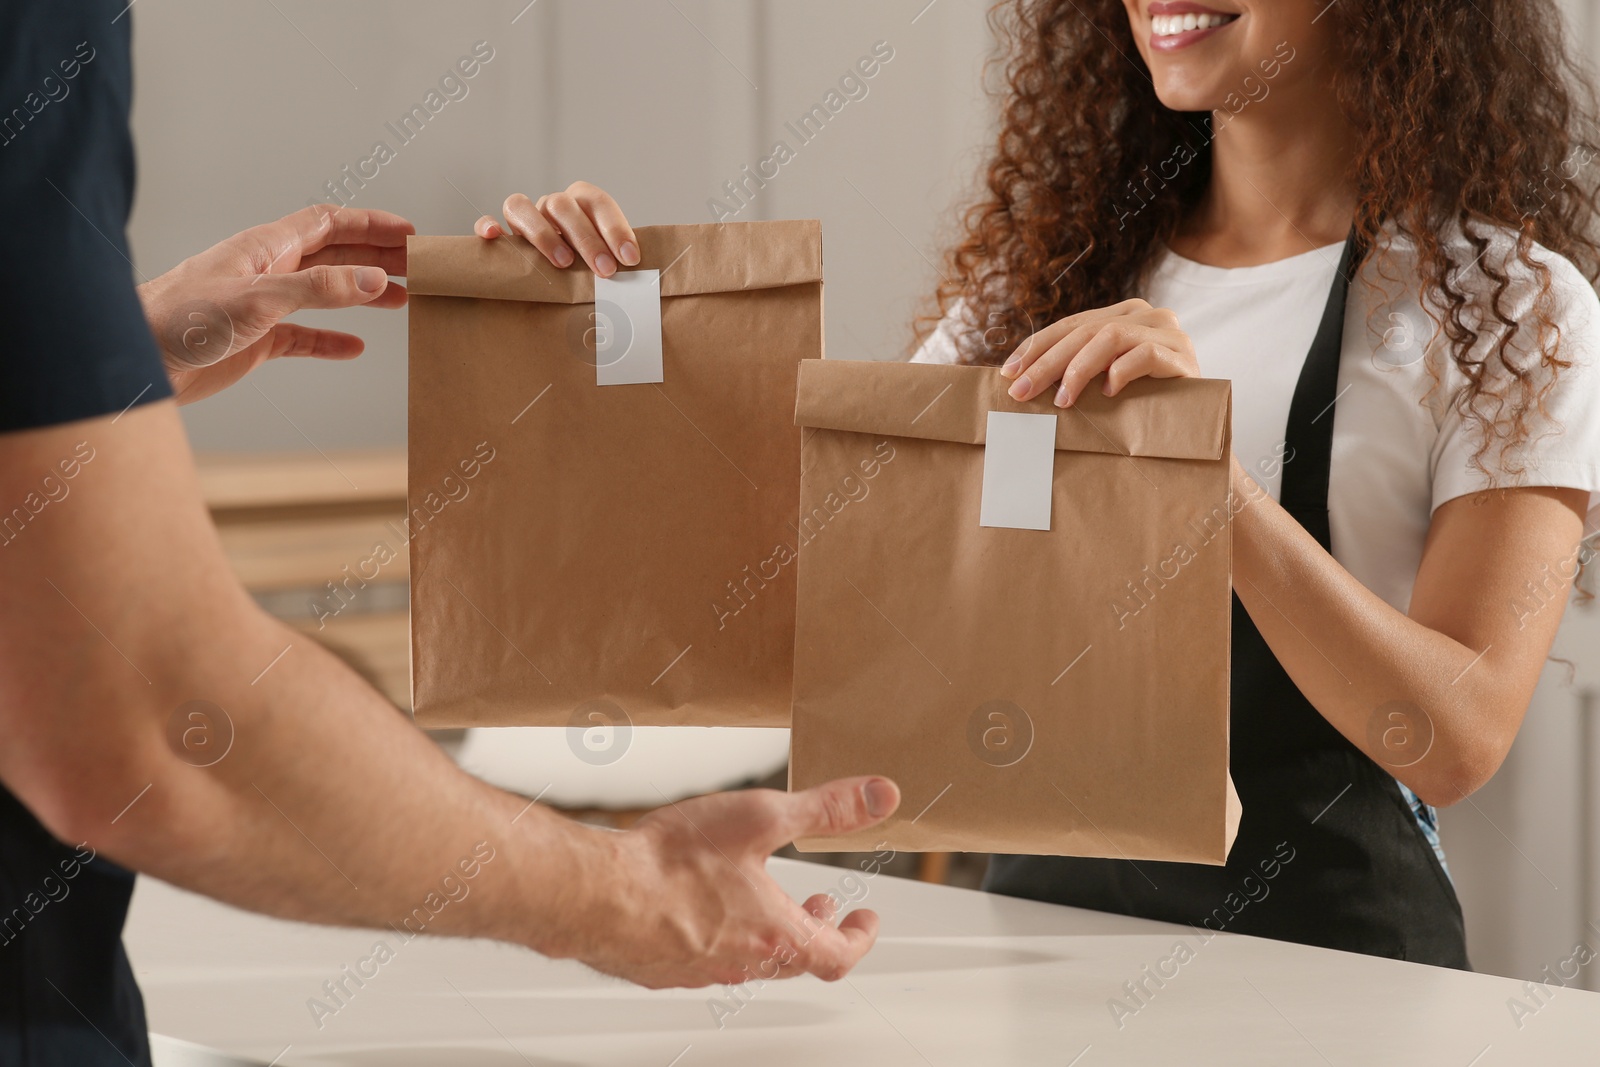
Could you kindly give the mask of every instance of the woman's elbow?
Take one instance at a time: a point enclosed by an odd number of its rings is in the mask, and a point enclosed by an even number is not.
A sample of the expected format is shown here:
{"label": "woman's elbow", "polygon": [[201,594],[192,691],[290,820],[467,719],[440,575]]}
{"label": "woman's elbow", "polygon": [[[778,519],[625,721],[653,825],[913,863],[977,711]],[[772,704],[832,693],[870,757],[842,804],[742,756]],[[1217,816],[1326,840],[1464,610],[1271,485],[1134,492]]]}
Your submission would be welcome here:
{"label": "woman's elbow", "polygon": [[1426,757],[1417,764],[1414,781],[1403,780],[1422,801],[1436,808],[1445,808],[1465,800],[1489,781],[1501,766],[1509,751],[1512,737],[1480,739],[1457,746],[1451,752],[1430,754],[1442,757],[1431,761]]}

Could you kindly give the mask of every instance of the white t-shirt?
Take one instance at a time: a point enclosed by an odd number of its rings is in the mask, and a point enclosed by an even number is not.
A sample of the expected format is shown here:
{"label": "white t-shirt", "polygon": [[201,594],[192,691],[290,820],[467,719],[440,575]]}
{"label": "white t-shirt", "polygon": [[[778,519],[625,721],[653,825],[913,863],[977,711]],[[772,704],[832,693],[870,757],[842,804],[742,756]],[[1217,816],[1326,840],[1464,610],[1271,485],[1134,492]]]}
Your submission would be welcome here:
{"label": "white t-shirt", "polygon": [[[1407,611],[1433,509],[1451,499],[1496,485],[1557,486],[1590,491],[1590,534],[1600,520],[1600,438],[1600,299],[1573,264],[1536,245],[1536,257],[1548,267],[1561,339],[1559,355],[1574,365],[1562,370],[1545,406],[1549,419],[1532,421],[1529,441],[1502,464],[1497,442],[1482,459],[1494,482],[1471,464],[1481,434],[1477,422],[1458,413],[1452,404],[1467,382],[1449,355],[1449,344],[1419,304],[1411,244],[1397,238],[1387,242],[1352,285],[1345,323],[1334,428],[1329,504],[1333,555],[1364,585],[1402,613]],[[1202,375],[1233,381],[1234,453],[1277,497],[1281,476],[1272,460],[1279,454],[1295,387],[1321,317],[1342,250],[1336,244],[1266,265],[1237,268],[1208,267],[1166,250],[1149,272],[1142,296],[1154,306],[1172,309],[1195,346]],[[1510,238],[1502,233],[1486,254],[1505,264],[1514,282],[1505,300],[1523,318],[1538,292],[1533,274],[1510,258]],[[913,357],[917,362],[959,362],[955,332],[962,329],[958,304]],[[1531,322],[1518,330],[1517,350],[1537,351]],[[1430,367],[1442,375],[1436,389]]]}

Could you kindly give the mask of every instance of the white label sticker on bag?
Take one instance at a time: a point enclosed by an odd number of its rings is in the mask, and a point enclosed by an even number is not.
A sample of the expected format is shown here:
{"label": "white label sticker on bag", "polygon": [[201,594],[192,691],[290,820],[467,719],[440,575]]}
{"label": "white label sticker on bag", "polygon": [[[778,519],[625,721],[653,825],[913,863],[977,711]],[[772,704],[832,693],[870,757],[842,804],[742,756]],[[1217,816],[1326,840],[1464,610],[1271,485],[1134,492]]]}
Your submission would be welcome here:
{"label": "white label sticker on bag", "polygon": [[981,526],[1049,531],[1051,522],[1052,489],[1057,417],[1052,415],[992,411],[988,413],[980,517]]}
{"label": "white label sticker on bag", "polygon": [[602,386],[664,382],[659,277],[659,270],[619,272],[609,279],[596,277],[593,327],[596,355],[597,385]]}

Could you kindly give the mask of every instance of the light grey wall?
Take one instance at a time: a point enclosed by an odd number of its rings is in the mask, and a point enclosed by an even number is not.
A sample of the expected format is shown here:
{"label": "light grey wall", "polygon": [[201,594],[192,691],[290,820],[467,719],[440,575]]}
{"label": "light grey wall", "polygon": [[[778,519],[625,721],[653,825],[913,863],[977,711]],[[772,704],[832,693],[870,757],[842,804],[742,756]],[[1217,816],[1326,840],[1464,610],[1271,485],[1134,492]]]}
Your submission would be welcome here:
{"label": "light grey wall", "polygon": [[[583,177],[612,191],[636,224],[712,221],[706,202],[784,140],[796,155],[737,218],[818,217],[824,221],[827,343],[830,354],[885,358],[903,350],[913,306],[936,278],[933,236],[973,169],[986,128],[977,68],[989,44],[981,5],[968,0],[817,0],[803,4],[771,0],[476,0],[331,3],[306,0],[141,0],[134,9],[139,196],[131,230],[138,268],[148,276],[240,229],[327,197],[320,188],[384,140],[398,151],[353,202],[400,212],[425,233],[462,233],[512,191],[546,192]],[[362,359],[342,364],[284,361],[264,367],[246,384],[183,410],[196,448],[218,450],[296,449],[399,445],[406,439],[404,314],[359,310],[304,315],[305,321],[358,331],[370,346]],[[404,147],[387,129],[480,39],[495,49],[465,98],[450,103]],[[803,145],[786,129],[881,39],[895,56],[810,144]]]}
{"label": "light grey wall", "polygon": [[1571,32],[1570,39],[1573,50],[1594,65],[1600,58],[1600,0],[1556,0],[1566,18]]}

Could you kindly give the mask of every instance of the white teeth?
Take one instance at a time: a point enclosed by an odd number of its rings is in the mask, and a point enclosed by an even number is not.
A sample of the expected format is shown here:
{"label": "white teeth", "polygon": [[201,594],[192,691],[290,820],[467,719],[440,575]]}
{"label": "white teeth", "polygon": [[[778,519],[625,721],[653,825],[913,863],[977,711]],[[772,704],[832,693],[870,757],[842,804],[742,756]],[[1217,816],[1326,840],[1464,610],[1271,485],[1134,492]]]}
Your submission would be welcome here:
{"label": "white teeth", "polygon": [[1163,15],[1153,16],[1151,20],[1153,36],[1170,36],[1189,31],[1200,29],[1207,29],[1222,25],[1232,20],[1236,16],[1217,14],[1198,14],[1191,13],[1180,15]]}

